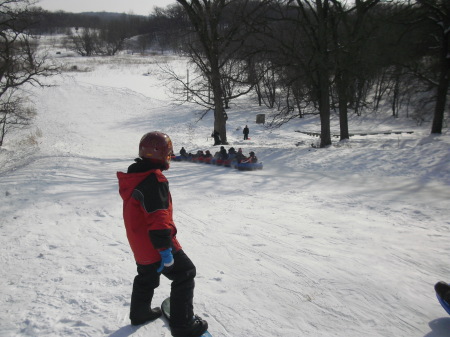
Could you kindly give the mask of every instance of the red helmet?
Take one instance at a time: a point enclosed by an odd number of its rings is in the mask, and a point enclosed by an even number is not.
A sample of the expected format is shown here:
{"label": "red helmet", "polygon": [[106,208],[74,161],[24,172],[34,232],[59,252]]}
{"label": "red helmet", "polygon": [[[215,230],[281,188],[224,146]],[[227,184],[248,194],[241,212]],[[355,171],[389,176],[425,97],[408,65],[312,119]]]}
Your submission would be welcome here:
{"label": "red helmet", "polygon": [[170,161],[173,151],[172,142],[170,138],[167,134],[160,132],[154,131],[156,132],[150,132],[144,135],[141,139],[139,145],[139,157],[144,158],[154,163],[163,165],[164,169],[168,169],[170,165]]}

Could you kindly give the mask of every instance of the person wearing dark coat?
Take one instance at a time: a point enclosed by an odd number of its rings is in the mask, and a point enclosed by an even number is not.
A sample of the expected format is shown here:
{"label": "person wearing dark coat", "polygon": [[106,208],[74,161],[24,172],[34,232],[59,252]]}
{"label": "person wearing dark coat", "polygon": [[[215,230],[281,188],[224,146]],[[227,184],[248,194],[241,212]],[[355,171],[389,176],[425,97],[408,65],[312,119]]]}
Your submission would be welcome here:
{"label": "person wearing dark coat", "polygon": [[242,152],[242,149],[240,148],[239,147],[237,154],[236,152],[235,158],[238,163],[240,163],[247,158],[245,156]]}
{"label": "person wearing dark coat", "polygon": [[228,159],[228,154],[226,149],[222,146],[221,145],[220,154],[220,159],[224,160]]}
{"label": "person wearing dark coat", "polygon": [[211,135],[214,139],[214,147],[215,145],[219,145],[221,144],[220,133],[217,131],[215,129]]}
{"label": "person wearing dark coat", "polygon": [[246,125],[244,129],[243,128],[244,140],[248,140],[249,130],[248,126]]}
{"label": "person wearing dark coat", "polygon": [[234,147],[231,147],[228,151],[228,159],[233,160],[235,158],[236,154],[236,149],[235,151]]}
{"label": "person wearing dark coat", "polygon": [[180,151],[180,155],[185,158],[187,158],[187,153],[184,147],[182,147]]}
{"label": "person wearing dark coat", "polygon": [[252,152],[249,153],[249,158],[247,158],[247,162],[252,163],[257,163],[258,160],[255,154],[256,153],[252,151]]}

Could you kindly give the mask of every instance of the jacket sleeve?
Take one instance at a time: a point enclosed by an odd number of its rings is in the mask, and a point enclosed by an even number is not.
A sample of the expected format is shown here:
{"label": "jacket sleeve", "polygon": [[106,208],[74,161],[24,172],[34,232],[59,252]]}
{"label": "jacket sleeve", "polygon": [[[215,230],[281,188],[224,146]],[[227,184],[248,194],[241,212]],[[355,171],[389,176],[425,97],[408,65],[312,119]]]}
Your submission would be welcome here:
{"label": "jacket sleeve", "polygon": [[170,222],[171,217],[170,212],[170,195],[168,183],[167,181],[158,181],[157,177],[152,173],[133,190],[132,197],[140,203],[142,208],[146,215],[149,237],[153,245],[157,249],[164,249],[171,246],[171,238],[172,226]]}

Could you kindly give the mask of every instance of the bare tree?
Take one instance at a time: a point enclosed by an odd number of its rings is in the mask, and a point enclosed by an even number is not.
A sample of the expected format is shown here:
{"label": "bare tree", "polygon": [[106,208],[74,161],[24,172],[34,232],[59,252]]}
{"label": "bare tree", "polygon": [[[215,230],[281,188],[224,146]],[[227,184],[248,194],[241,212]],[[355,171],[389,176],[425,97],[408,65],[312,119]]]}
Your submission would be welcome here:
{"label": "bare tree", "polygon": [[249,0],[177,0],[183,7],[187,14],[197,36],[197,40],[190,43],[189,53],[191,58],[202,72],[210,87],[214,104],[214,130],[219,132],[222,143],[227,144],[226,124],[227,116],[225,112],[225,88],[231,89],[230,81],[234,81],[235,77],[230,74],[242,74],[242,72],[224,70],[232,64],[242,68],[242,63],[234,62],[242,57],[242,46],[245,40],[246,31],[244,22],[248,21],[268,0],[253,2]]}
{"label": "bare tree", "polygon": [[77,28],[75,32],[70,30],[65,44],[67,49],[71,50],[75,52],[81,56],[91,56],[99,54],[99,35],[96,30],[88,28]]}
{"label": "bare tree", "polygon": [[179,53],[183,48],[184,41],[189,39],[191,35],[188,29],[191,29],[191,25],[185,11],[181,5],[176,3],[163,8],[155,7],[152,14],[149,18],[148,34],[150,33],[154,47],[158,47],[162,53],[166,50],[170,49]]}
{"label": "bare tree", "polygon": [[226,121],[223,98],[224,95],[221,83],[220,69],[222,46],[220,45],[221,37],[219,26],[221,16],[227,4],[226,0],[206,0],[201,2],[198,0],[177,0],[184,8],[198,36],[202,51],[200,54],[196,49],[191,49],[195,63],[202,69],[203,73],[207,74],[207,78],[212,88],[214,104],[214,130],[218,132],[223,143],[227,144],[226,127]]}
{"label": "bare tree", "polygon": [[450,0],[418,0],[418,3],[423,7],[427,19],[433,23],[436,29],[432,39],[437,43],[436,49],[439,53],[438,64],[438,77],[437,82],[431,79],[429,80],[435,82],[436,92],[436,101],[431,133],[442,133],[444,114],[447,102],[447,96],[449,92],[450,80]]}
{"label": "bare tree", "polygon": [[[330,117],[330,96],[331,84],[330,80],[331,70],[330,42],[331,38],[330,13],[331,0],[288,0],[280,2],[285,6],[281,7],[282,19],[290,23],[296,29],[287,34],[282,42],[281,46],[287,59],[291,58],[292,62],[300,67],[299,73],[305,74],[308,78],[311,88],[311,98],[317,102],[321,124],[321,128],[320,147],[325,147],[331,145]],[[292,39],[300,43],[300,47],[292,43]],[[293,33],[299,34],[293,37]]]}
{"label": "bare tree", "polygon": [[7,94],[2,96],[0,103],[0,147],[1,147],[6,136],[10,131],[30,125],[32,120],[35,115],[35,111],[32,107],[28,105],[25,99],[17,94],[17,90],[13,89],[7,92]]}
{"label": "bare tree", "polygon": [[37,56],[36,50],[37,44],[33,42],[27,31],[32,25],[36,16],[32,8],[36,1],[28,0],[0,0],[0,146],[2,146],[4,138],[7,133],[11,128],[26,125],[29,121],[31,116],[30,111],[24,104],[24,102],[18,95],[20,89],[27,84],[41,86],[43,85],[40,78],[53,75],[58,72],[56,67],[48,64],[45,56]]}
{"label": "bare tree", "polygon": [[99,43],[98,51],[103,55],[112,56],[123,49],[125,45],[125,41],[129,38],[131,34],[127,30],[126,19],[123,20],[113,21],[110,22],[100,29],[98,36],[98,45]]}
{"label": "bare tree", "polygon": [[333,15],[331,15],[331,26],[333,46],[334,69],[334,83],[338,97],[338,101],[340,124],[340,140],[349,139],[348,118],[348,108],[350,103],[357,97],[359,97],[357,83],[365,82],[365,79],[361,79],[361,74],[367,61],[364,57],[367,47],[366,45],[370,39],[370,30],[365,28],[368,14],[372,8],[380,2],[380,0],[355,0],[354,6],[348,8],[342,5],[340,1],[335,0],[331,0],[333,4]]}

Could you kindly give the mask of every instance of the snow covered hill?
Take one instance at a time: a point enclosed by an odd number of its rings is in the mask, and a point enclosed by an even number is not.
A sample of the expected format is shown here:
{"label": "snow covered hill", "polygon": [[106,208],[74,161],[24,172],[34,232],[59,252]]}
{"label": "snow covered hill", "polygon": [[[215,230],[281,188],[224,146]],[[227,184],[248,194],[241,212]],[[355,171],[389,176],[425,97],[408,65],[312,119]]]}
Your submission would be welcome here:
{"label": "snow covered hill", "polygon": [[[244,172],[222,167],[175,162],[168,172],[180,242],[197,267],[195,311],[209,322],[211,334],[216,337],[338,336],[342,337],[381,336],[450,336],[450,319],[435,298],[433,286],[438,280],[450,281],[450,134],[447,127],[442,135],[429,135],[429,121],[419,127],[410,119],[379,114],[350,118],[350,132],[412,130],[412,134],[356,136],[325,149],[310,147],[318,139],[295,131],[320,131],[317,117],[308,117],[272,131],[254,123],[257,113],[269,113],[243,99],[235,102],[228,114],[229,146],[241,147],[245,154],[253,150],[264,165],[263,171]],[[124,171],[137,155],[137,145],[144,132],[158,130],[170,134],[177,152],[183,146],[189,151],[216,150],[210,137],[213,123],[210,115],[198,122],[199,106],[173,104],[160,76],[155,61],[168,62],[183,69],[186,61],[173,57],[118,56],[114,58],[80,58],[63,55],[57,61],[65,64],[65,68],[83,70],[68,72],[52,79],[53,87],[31,89],[38,113],[34,126],[10,136],[0,150],[0,246],[2,262],[0,273],[0,336],[107,336],[112,337],[171,336],[163,319],[138,327],[129,326],[128,313],[135,264],[126,239],[115,171]],[[163,278],[154,298],[157,307],[170,292],[169,281]],[[243,141],[242,130],[246,123],[250,128],[250,140]],[[333,115],[332,128],[338,132],[338,118]]]}

